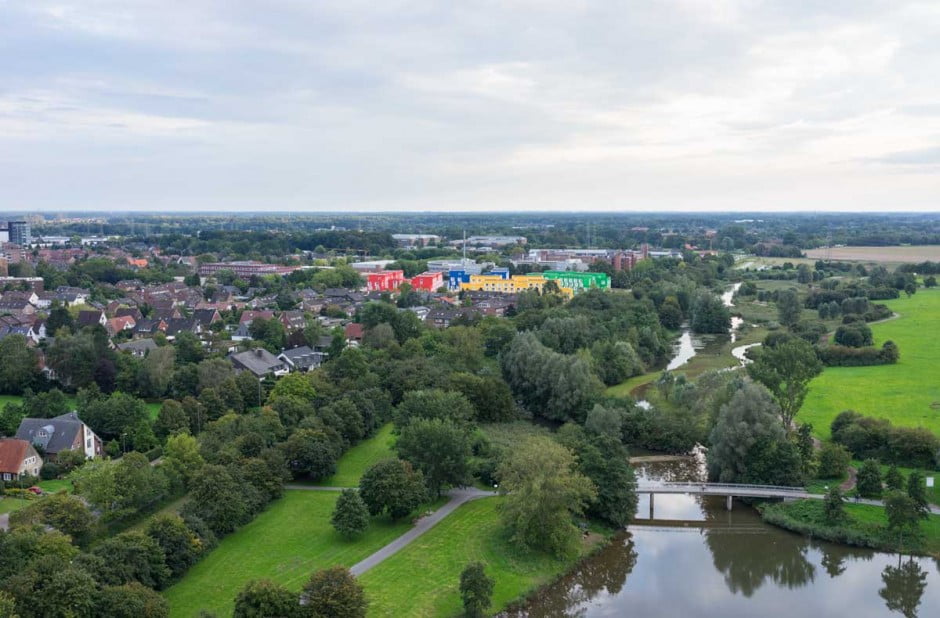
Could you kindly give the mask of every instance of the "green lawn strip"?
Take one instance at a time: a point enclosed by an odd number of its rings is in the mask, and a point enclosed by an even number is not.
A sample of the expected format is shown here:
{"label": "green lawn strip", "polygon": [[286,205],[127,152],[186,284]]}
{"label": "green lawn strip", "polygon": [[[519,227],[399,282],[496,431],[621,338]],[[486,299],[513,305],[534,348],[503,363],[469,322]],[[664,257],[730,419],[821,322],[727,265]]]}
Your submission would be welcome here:
{"label": "green lawn strip", "polygon": [[300,589],[312,572],[321,568],[337,565],[352,566],[405,532],[410,526],[409,520],[393,523],[383,519],[374,520],[368,531],[358,539],[346,540],[332,529],[329,521],[338,493],[301,490],[290,490],[251,522],[226,538],[186,574],[182,580],[163,593],[171,605],[171,616],[190,617],[205,609],[221,616],[231,615],[235,597],[244,584],[253,579],[268,578],[296,591]]}
{"label": "green lawn strip", "polygon": [[45,493],[57,493],[60,491],[64,490],[68,493],[72,493],[74,491],[74,487],[71,481],[67,479],[55,479],[51,480],[47,480],[39,481],[37,484]]}
{"label": "green lawn strip", "polygon": [[900,547],[895,533],[889,533],[886,527],[887,522],[884,507],[846,502],[845,509],[849,521],[838,526],[832,526],[825,522],[823,501],[819,500],[799,500],[792,502],[769,503],[759,506],[763,519],[767,522],[792,531],[826,540],[887,551],[900,551],[940,556],[940,515],[931,515],[921,522],[921,536],[919,540],[907,540]]}
{"label": "green lawn strip", "polygon": [[146,402],[145,406],[148,412],[148,416],[152,422],[153,421],[156,420],[159,412],[162,406],[163,401],[158,401],[156,402]]}
{"label": "green lawn strip", "polygon": [[811,383],[808,395],[798,416],[799,421],[812,423],[817,437],[829,438],[831,421],[843,410],[851,409],[867,416],[886,418],[898,425],[927,428],[940,435],[940,382],[935,374],[940,363],[940,339],[932,335],[940,330],[940,289],[920,290],[911,298],[902,297],[884,303],[902,317],[871,325],[876,345],[880,347],[887,340],[894,340],[901,350],[898,364],[867,367],[828,367]]}
{"label": "green lawn strip", "polygon": [[10,513],[25,507],[32,502],[30,500],[8,497],[2,497],[0,500],[0,514]]}
{"label": "green lawn strip", "polygon": [[469,562],[480,561],[486,565],[486,572],[495,582],[491,611],[498,611],[514,600],[551,581],[574,563],[542,554],[517,550],[508,540],[499,520],[498,506],[502,498],[485,498],[466,503],[408,546],[359,578],[370,602],[369,616],[452,616],[460,614],[461,604],[458,588],[460,573]]}
{"label": "green lawn strip", "polygon": [[[154,402],[144,402],[150,419],[155,420],[162,405],[162,401],[158,401]],[[8,403],[20,404],[22,401],[22,397],[13,395],[0,395],[0,411]],[[67,396],[67,399],[71,408],[75,409],[76,403],[74,396]]]}
{"label": "green lawn strip", "polygon": [[189,498],[187,494],[175,498],[171,498],[169,502],[164,502],[162,506],[141,518],[132,525],[128,526],[124,531],[142,531],[152,519],[161,515],[178,514]]}
{"label": "green lawn strip", "polygon": [[369,467],[382,460],[397,457],[393,448],[396,438],[393,434],[393,423],[388,423],[382,427],[371,437],[354,446],[341,456],[337,464],[337,470],[335,474],[320,481],[309,483],[317,486],[350,487],[358,486],[361,477]]}
{"label": "green lawn strip", "polygon": [[842,483],[846,481],[848,475],[846,474],[839,478],[818,479],[813,479],[806,483],[805,488],[807,492],[817,494],[824,494],[833,486],[841,486]]}

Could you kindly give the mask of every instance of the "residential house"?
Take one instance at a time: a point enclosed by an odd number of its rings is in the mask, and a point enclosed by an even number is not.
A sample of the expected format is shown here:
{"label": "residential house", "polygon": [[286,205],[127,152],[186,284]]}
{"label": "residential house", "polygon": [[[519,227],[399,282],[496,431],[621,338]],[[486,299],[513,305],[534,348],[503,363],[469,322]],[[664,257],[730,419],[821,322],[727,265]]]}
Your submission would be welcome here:
{"label": "residential house", "polygon": [[229,355],[229,357],[237,371],[249,371],[259,379],[269,375],[280,376],[284,375],[288,373],[288,368],[284,361],[275,356],[263,348],[259,348]]}
{"label": "residential house", "polygon": [[132,316],[122,316],[109,319],[106,323],[105,328],[110,336],[113,337],[119,333],[126,330],[133,330],[136,325],[136,322]]}
{"label": "residential house", "polygon": [[213,308],[207,309],[198,309],[193,311],[193,317],[199,324],[203,331],[210,329],[211,325],[222,320],[219,311]]}
{"label": "residential house", "polygon": [[302,346],[283,351],[277,358],[283,361],[291,372],[297,371],[306,372],[320,366],[325,358],[325,354],[320,352],[316,352],[308,346]]}
{"label": "residential house", "polygon": [[288,333],[303,329],[307,324],[302,311],[283,311],[278,317],[278,319],[283,325]]}
{"label": "residential house", "polygon": [[156,349],[158,346],[152,338],[146,338],[144,339],[137,339],[117,345],[118,350],[125,352],[129,352],[131,355],[142,358],[146,356],[150,351]]}
{"label": "residential house", "polygon": [[32,444],[27,440],[8,438],[1,438],[0,443],[0,480],[6,481],[15,480],[25,476],[37,477],[43,464],[43,460]]}
{"label": "residential house", "polygon": [[81,450],[87,458],[96,457],[102,455],[102,441],[73,411],[50,419],[34,418],[23,418],[16,433],[16,438],[40,446],[47,455],[53,457],[63,450]]}
{"label": "residential house", "polygon": [[241,314],[239,322],[240,325],[249,325],[256,319],[263,319],[267,320],[274,319],[274,311],[266,311],[246,310]]}
{"label": "residential house", "polygon": [[364,328],[361,323],[352,322],[345,324],[344,331],[345,336],[348,344],[353,344],[358,345],[362,341],[364,333]]}
{"label": "residential house", "polygon": [[144,318],[136,322],[133,333],[134,337],[151,337],[159,331],[161,332],[165,332],[167,328],[167,322],[160,319],[148,319]]}
{"label": "residential house", "polygon": [[18,317],[33,316],[36,312],[36,307],[27,300],[19,299],[8,300],[4,299],[0,300],[0,314],[10,314]]}
{"label": "residential house", "polygon": [[181,332],[190,332],[198,336],[202,331],[200,324],[195,318],[174,318],[166,321],[167,326],[165,332],[167,339],[172,340],[176,338]]}
{"label": "residential house", "polygon": [[99,325],[104,327],[108,321],[105,312],[102,310],[81,310],[78,315],[76,323],[79,328],[83,328],[89,326]]}
{"label": "residential house", "polygon": [[461,320],[470,320],[480,317],[480,311],[472,308],[454,308],[442,307],[433,309],[428,314],[426,320],[436,327],[441,328],[448,328],[454,321]]}

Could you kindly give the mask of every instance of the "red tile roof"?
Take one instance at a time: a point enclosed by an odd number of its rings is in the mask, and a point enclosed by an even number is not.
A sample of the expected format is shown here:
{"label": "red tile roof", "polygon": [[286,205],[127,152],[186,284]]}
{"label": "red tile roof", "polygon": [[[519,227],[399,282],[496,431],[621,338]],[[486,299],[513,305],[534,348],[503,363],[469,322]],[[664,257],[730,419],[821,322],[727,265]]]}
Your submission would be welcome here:
{"label": "red tile roof", "polygon": [[27,454],[30,445],[27,441],[16,439],[0,439],[0,473],[9,473],[18,474],[22,466],[23,461]]}

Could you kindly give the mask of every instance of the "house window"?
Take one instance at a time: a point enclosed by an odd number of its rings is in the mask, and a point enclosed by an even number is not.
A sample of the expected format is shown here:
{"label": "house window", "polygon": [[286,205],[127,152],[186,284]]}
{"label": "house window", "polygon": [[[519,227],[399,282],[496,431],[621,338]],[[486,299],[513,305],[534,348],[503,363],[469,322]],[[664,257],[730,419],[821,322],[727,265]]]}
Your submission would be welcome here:
{"label": "house window", "polygon": [[38,432],[37,430],[37,437],[40,438],[45,438],[47,437],[47,433],[43,430],[39,430]]}
{"label": "house window", "polygon": [[91,438],[88,438],[86,441],[86,448],[91,448],[92,446],[92,442]]}

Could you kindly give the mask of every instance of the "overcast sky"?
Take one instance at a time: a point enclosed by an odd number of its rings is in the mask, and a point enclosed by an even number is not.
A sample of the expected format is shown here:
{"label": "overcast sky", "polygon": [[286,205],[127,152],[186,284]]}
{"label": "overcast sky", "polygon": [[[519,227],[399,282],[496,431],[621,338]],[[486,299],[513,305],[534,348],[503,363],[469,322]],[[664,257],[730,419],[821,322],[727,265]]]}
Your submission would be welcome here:
{"label": "overcast sky", "polygon": [[0,210],[456,210],[940,210],[940,2],[847,0],[762,2],[726,0],[614,1],[548,0],[438,1],[356,0],[0,0]]}

